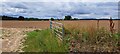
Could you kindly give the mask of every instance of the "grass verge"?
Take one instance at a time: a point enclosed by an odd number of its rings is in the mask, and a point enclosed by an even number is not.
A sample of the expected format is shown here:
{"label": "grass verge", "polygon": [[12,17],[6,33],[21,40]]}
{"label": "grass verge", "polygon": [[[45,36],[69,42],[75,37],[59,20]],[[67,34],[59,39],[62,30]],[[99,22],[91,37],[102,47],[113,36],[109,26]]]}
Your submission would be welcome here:
{"label": "grass verge", "polygon": [[67,44],[63,42],[60,41],[56,36],[52,35],[49,29],[45,29],[47,30],[39,30],[41,31],[37,30],[27,33],[28,37],[27,35],[26,40],[23,45],[25,46],[23,49],[23,51],[28,52],[67,52],[68,51],[67,47],[68,48]]}

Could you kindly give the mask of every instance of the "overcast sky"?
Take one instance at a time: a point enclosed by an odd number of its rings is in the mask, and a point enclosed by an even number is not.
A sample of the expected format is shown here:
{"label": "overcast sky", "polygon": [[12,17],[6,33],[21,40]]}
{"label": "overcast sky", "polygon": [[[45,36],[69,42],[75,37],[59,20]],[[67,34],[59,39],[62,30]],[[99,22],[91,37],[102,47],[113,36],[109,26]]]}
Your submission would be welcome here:
{"label": "overcast sky", "polygon": [[0,0],[0,1],[5,2],[116,2],[120,1],[120,0]]}
{"label": "overcast sky", "polygon": [[[50,17],[57,18],[64,18],[64,16],[69,15],[70,15],[75,18],[107,18],[111,16],[111,17],[118,18],[118,1],[120,0],[73,0],[75,1],[65,0],[66,1],[62,0],[4,0],[4,3],[3,0],[1,4],[0,2],[0,15],[16,16],[34,17],[41,18],[52,18]],[[84,3],[87,2],[89,3]]]}

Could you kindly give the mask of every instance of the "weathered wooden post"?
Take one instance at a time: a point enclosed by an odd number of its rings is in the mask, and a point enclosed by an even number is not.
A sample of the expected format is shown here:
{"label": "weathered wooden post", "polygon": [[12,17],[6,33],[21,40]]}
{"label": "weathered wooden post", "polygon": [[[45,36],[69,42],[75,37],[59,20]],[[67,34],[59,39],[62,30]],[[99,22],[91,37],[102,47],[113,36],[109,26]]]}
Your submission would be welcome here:
{"label": "weathered wooden post", "polygon": [[99,31],[99,18],[97,21],[97,28]]}
{"label": "weathered wooden post", "polygon": [[118,3],[118,33],[120,33],[120,19],[119,21],[120,17],[120,0]]}
{"label": "weathered wooden post", "polygon": [[120,33],[120,20],[118,20],[118,33]]}
{"label": "weathered wooden post", "polygon": [[62,34],[63,32],[62,37],[63,39],[64,35],[64,25],[62,25]]}
{"label": "weathered wooden post", "polygon": [[113,35],[114,31],[114,23],[112,19],[112,17],[110,17],[110,31]]}
{"label": "weathered wooden post", "polygon": [[50,29],[52,29],[52,21],[50,19]]}

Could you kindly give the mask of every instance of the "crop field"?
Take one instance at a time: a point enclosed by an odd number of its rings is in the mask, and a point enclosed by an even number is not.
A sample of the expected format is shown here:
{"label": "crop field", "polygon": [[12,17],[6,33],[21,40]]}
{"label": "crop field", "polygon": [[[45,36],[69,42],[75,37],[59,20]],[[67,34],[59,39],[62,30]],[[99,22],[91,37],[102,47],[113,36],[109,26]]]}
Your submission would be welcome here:
{"label": "crop field", "polygon": [[[48,22],[50,21],[2,21],[2,27],[5,28],[41,28],[42,29],[49,28],[50,23]],[[66,28],[72,27],[79,28],[92,27],[98,28],[97,27],[97,20],[79,20],[77,21],[59,21],[57,22],[62,22]],[[100,20],[99,22],[99,26],[102,27],[109,29],[109,20]],[[115,30],[119,29],[118,28],[118,20],[114,20],[115,26]]]}
{"label": "crop field", "polygon": [[[57,21],[55,22],[59,22],[63,24],[64,26],[64,32],[65,30],[64,34],[65,34],[63,38],[63,41],[61,41],[57,38],[56,37],[54,34],[52,34],[49,28],[50,28],[50,22],[48,21],[2,21],[2,25],[1,27],[10,29],[10,28],[18,29],[23,31],[23,27],[25,30],[28,29],[30,30],[32,27],[32,31],[27,32],[23,33],[27,35],[22,39],[26,40],[22,43],[24,47],[20,50],[27,52],[120,52],[120,33],[118,31],[120,30],[119,27],[120,26],[118,20],[113,20],[113,22],[111,22],[115,25],[113,26],[110,26],[110,24],[111,24],[109,20],[98,20],[100,21],[96,20],[78,20],[74,21]],[[111,27],[112,27],[112,33],[111,31]],[[4,37],[5,34],[3,33],[4,34],[2,37]],[[7,38],[3,38],[3,40],[5,39]],[[13,29],[11,30],[15,31]],[[12,36],[11,34],[10,36]]]}
{"label": "crop field", "polygon": [[45,29],[49,27],[49,21],[2,21],[2,27],[5,28],[36,28]]}
{"label": "crop field", "polygon": [[[63,21],[63,25],[64,24],[66,28],[68,28],[72,27],[80,29],[87,28],[89,27],[90,29],[90,27],[97,28],[98,24],[97,25],[98,21],[96,20],[79,20],[77,21]],[[109,29],[110,24],[109,20],[99,20],[99,27],[104,27],[105,29]],[[114,29],[117,30],[118,30],[118,20],[114,20],[113,22],[115,23]]]}

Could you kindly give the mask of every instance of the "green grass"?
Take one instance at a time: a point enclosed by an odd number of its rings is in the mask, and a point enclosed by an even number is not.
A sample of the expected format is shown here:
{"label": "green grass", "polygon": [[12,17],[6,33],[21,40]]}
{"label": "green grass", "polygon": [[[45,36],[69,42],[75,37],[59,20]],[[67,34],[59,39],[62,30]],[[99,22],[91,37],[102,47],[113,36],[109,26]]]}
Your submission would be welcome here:
{"label": "green grass", "polygon": [[23,45],[27,47],[25,47],[23,49],[23,51],[28,52],[67,52],[68,51],[68,47],[67,44],[61,41],[55,36],[51,33],[49,29],[45,29],[47,30],[42,30],[40,31],[38,30],[27,33],[27,37],[25,38],[27,38]]}

